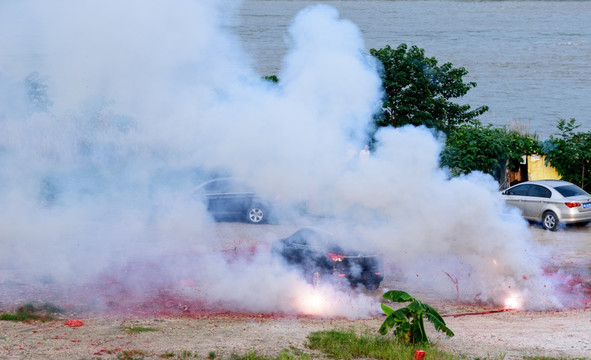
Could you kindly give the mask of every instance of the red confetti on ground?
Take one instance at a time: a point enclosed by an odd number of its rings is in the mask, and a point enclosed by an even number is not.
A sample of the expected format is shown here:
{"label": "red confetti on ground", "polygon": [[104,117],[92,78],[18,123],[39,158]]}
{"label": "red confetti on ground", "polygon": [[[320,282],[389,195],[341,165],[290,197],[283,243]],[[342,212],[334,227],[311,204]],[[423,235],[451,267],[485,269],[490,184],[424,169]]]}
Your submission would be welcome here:
{"label": "red confetti on ground", "polygon": [[569,273],[574,271],[567,272],[567,271],[557,268],[544,268],[544,276],[558,280],[557,290],[568,296],[570,303],[565,305],[573,308],[584,307],[589,307],[591,304],[591,278],[585,277],[578,273]]}
{"label": "red confetti on ground", "polygon": [[514,311],[513,309],[497,309],[493,310],[489,310],[477,312],[464,313],[456,314],[447,314],[441,316],[445,317],[458,317],[476,315],[482,315],[496,313]]}
{"label": "red confetti on ground", "polygon": [[81,320],[77,319],[69,319],[63,324],[66,326],[74,327],[78,327],[83,326],[83,322]]}

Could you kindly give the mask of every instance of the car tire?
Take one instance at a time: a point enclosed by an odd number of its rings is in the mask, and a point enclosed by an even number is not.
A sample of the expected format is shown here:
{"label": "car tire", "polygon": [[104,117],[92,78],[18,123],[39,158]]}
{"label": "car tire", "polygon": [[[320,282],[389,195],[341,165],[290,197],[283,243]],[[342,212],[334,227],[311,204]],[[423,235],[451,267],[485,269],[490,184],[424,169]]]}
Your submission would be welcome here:
{"label": "car tire", "polygon": [[364,285],[367,290],[374,291],[378,289],[380,284],[380,282],[373,281],[375,282],[366,282]]}
{"label": "car tire", "polygon": [[364,279],[363,283],[364,287],[368,290],[373,291],[378,289],[382,280],[378,277],[374,277],[373,275],[369,275]]}
{"label": "car tire", "polygon": [[250,223],[255,224],[259,224],[264,223],[267,219],[267,217],[266,212],[264,208],[258,204],[255,204],[248,208],[246,215],[246,220]]}
{"label": "car tire", "polygon": [[546,230],[555,231],[557,230],[559,224],[559,220],[557,216],[554,212],[550,211],[548,211],[543,214],[542,220],[542,224],[543,226]]}

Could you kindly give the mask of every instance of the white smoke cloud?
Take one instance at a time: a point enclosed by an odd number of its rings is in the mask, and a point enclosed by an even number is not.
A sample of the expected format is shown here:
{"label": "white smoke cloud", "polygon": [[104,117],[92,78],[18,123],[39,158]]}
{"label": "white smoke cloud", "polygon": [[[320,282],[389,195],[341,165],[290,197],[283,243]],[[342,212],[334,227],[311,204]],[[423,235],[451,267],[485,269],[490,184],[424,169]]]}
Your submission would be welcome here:
{"label": "white smoke cloud", "polygon": [[[452,180],[437,166],[441,142],[428,130],[422,128],[382,129],[377,135],[377,149],[366,162],[356,161],[372,116],[382,96],[375,61],[365,53],[360,30],[328,6],[318,5],[303,9],[290,26],[291,49],[284,60],[278,85],[269,83],[254,72],[236,37],[227,30],[237,21],[238,1],[178,1],[171,5],[156,1],[86,1],[43,2],[39,1],[2,2],[0,12],[0,46],[0,94],[4,94],[0,114],[0,176],[2,180],[0,222],[1,265],[5,268],[16,268],[33,278],[45,275],[59,280],[83,282],[100,272],[144,257],[153,261],[174,254],[197,254],[195,262],[163,262],[160,277],[174,280],[198,277],[212,303],[223,300],[242,310],[304,312],[293,298],[310,287],[289,272],[274,267],[262,255],[247,263],[230,264],[210,252],[219,250],[220,236],[213,230],[203,205],[186,198],[190,188],[204,178],[206,170],[224,170],[257,183],[261,192],[279,193],[288,201],[307,200],[334,218],[327,227],[363,238],[367,246],[376,245],[408,278],[408,287],[431,286],[445,297],[456,297],[455,286],[446,273],[458,280],[462,298],[502,303],[508,287],[519,290],[533,306],[555,305],[552,299],[541,300],[540,264],[525,223],[500,215],[504,210],[491,177],[477,174]],[[374,301],[358,293],[346,294],[335,292],[324,296],[342,299],[323,313],[355,317],[371,315]],[[48,111],[32,112],[21,81],[35,70],[47,78]],[[135,288],[155,282],[155,278],[135,278]],[[272,241],[276,234],[270,233],[263,243]]]}

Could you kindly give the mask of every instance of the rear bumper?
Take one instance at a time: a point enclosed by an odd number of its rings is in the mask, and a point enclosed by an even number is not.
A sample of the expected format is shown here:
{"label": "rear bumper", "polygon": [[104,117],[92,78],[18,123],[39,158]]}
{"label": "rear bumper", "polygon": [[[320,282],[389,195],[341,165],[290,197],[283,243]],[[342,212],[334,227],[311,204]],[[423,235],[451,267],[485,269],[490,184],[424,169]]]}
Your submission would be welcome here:
{"label": "rear bumper", "polygon": [[571,209],[571,211],[564,213],[560,214],[559,221],[566,224],[571,224],[583,222],[587,222],[591,221],[591,211],[588,211],[582,212],[577,209]]}

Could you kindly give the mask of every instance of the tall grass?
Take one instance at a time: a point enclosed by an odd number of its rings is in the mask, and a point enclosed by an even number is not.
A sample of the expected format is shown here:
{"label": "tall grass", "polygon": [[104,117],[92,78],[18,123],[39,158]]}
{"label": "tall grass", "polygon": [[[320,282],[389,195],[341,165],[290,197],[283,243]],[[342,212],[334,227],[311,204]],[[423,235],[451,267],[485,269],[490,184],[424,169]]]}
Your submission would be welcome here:
{"label": "tall grass", "polygon": [[308,337],[309,342],[308,347],[311,349],[320,351],[332,358],[343,359],[365,358],[380,359],[405,360],[412,359],[416,350],[425,350],[431,359],[457,359],[457,357],[435,348],[428,345],[411,345],[398,342],[392,337],[388,337],[379,335],[365,335],[359,336],[352,331],[343,331],[332,330],[328,331],[320,331],[311,333]]}
{"label": "tall grass", "polygon": [[14,313],[6,312],[0,313],[0,320],[11,321],[19,321],[23,322],[32,321],[38,320],[43,322],[55,320],[56,317],[52,314],[62,312],[61,309],[51,304],[45,304],[37,306],[30,304],[24,304],[26,305],[19,306]]}

